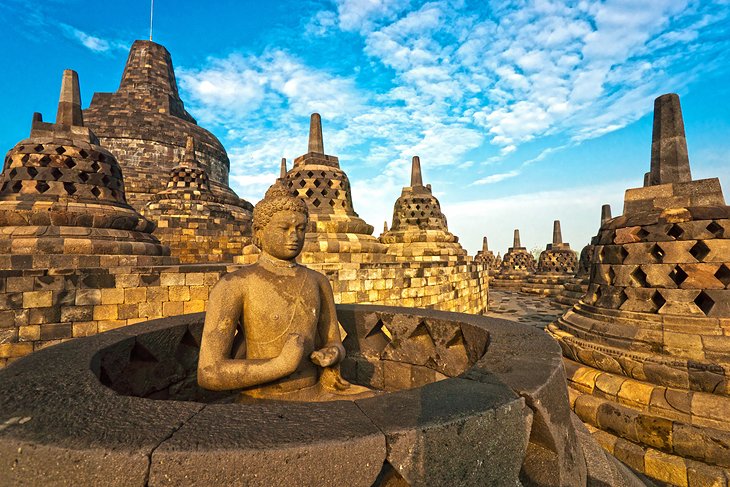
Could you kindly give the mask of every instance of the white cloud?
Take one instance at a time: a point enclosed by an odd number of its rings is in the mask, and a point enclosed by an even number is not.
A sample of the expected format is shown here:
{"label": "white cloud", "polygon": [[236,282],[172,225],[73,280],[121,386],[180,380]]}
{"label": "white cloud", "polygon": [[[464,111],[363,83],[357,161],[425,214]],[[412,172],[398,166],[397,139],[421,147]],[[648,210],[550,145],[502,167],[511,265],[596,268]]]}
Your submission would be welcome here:
{"label": "white cloud", "polygon": [[492,184],[497,183],[510,178],[518,176],[521,172],[518,170],[515,170],[504,173],[499,173],[493,174],[484,178],[479,179],[473,182],[472,185],[481,185]]}
{"label": "white cloud", "polygon": [[482,237],[486,235],[489,239],[490,249],[503,254],[512,243],[513,229],[520,228],[522,245],[528,248],[544,247],[551,240],[553,219],[561,219],[564,241],[570,243],[572,248],[578,252],[586,245],[597,231],[600,223],[600,209],[603,204],[611,204],[614,215],[621,214],[623,194],[626,188],[636,186],[636,181],[619,181],[601,185],[570,189],[570,197],[566,198],[567,189],[515,195],[500,198],[486,199],[457,203],[441,200],[441,207],[449,219],[449,228],[472,254],[481,248]]}
{"label": "white cloud", "polygon": [[61,22],[60,27],[66,36],[81,43],[85,47],[97,53],[104,53],[113,50],[126,50],[130,47],[121,41],[113,40],[109,40],[91,35],[79,29]]}

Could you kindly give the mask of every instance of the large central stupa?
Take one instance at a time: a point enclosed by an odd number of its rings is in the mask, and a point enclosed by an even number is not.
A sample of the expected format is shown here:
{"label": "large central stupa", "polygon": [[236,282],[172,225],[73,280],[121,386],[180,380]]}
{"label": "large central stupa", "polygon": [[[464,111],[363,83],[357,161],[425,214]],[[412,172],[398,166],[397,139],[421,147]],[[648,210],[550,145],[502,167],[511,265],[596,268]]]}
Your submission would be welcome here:
{"label": "large central stupa", "polygon": [[197,161],[208,174],[212,192],[228,204],[248,211],[252,209],[250,203],[239,198],[228,186],[229,160],[225,150],[219,140],[207,130],[199,126],[196,121],[186,110],[180,97],[170,54],[164,46],[151,41],[137,40],[132,45],[118,90],[113,93],[95,93],[90,105],[84,112],[84,121],[97,135],[102,145],[115,154],[124,172],[126,193],[129,203],[139,211],[152,199],[153,195],[166,188],[170,172],[184,156],[187,138],[193,137]]}

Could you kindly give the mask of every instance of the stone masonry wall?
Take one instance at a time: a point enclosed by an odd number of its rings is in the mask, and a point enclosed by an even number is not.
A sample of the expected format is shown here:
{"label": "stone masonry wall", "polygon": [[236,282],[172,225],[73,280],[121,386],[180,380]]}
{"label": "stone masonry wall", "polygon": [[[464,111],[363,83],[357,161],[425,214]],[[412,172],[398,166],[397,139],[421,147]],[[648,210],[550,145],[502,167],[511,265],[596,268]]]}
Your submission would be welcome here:
{"label": "stone masonry wall", "polygon": [[[34,351],[72,338],[86,336],[151,319],[204,311],[211,287],[225,274],[242,267],[234,264],[199,264],[189,265],[142,267],[118,266],[66,269],[0,270],[0,367]],[[487,278],[485,266],[477,264],[466,264],[459,266],[434,265],[413,267],[393,265],[380,267],[325,269],[324,265],[312,267],[327,275],[332,283],[336,302],[396,305],[480,314],[487,310]]]}

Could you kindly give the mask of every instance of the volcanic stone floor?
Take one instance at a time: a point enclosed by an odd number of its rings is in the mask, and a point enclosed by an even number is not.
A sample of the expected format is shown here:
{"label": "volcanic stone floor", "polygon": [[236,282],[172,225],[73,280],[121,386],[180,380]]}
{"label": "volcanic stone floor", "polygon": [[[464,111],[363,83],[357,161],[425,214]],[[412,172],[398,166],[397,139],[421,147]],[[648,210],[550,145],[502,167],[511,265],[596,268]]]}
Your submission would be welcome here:
{"label": "volcanic stone floor", "polygon": [[526,293],[510,291],[494,290],[489,290],[489,310],[486,315],[533,325],[542,329],[555,320],[566,311],[567,307],[558,304],[548,297]]}

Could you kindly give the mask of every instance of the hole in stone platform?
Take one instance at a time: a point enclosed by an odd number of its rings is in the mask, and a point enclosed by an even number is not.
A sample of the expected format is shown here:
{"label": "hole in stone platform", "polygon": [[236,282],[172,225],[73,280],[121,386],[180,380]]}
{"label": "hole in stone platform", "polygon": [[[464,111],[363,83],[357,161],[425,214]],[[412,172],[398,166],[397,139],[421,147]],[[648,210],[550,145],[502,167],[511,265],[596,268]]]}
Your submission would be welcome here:
{"label": "hole in stone platform", "polygon": [[631,277],[634,283],[639,287],[649,287],[646,279],[647,275],[640,267],[636,267],[636,269],[631,273]]}
{"label": "hole in stone platform", "polygon": [[715,273],[714,276],[716,278],[726,287],[730,284],[730,268],[726,264],[722,264]]}
{"label": "hole in stone platform", "polygon": [[662,262],[665,255],[665,253],[661,247],[657,244],[654,244],[650,250],[651,254],[658,263]]}
{"label": "hole in stone platform", "polygon": [[678,224],[673,224],[671,228],[668,230],[667,234],[675,239],[678,239],[683,235],[684,231]]}
{"label": "hole in stone platform", "polygon": [[663,307],[666,302],[666,300],[663,296],[659,291],[655,291],[652,295],[651,300],[655,307],[657,312]]}
{"label": "hole in stone platform", "polygon": [[55,149],[55,152],[60,155],[66,152],[66,149],[62,146],[60,146]]}
{"label": "hole in stone platform", "polygon": [[709,248],[703,240],[698,240],[689,251],[692,256],[700,262],[704,260],[710,252]]}
{"label": "hole in stone platform", "polygon": [[38,181],[36,184],[36,188],[38,192],[43,193],[45,193],[51,187],[44,181]]}
{"label": "hole in stone platform", "polygon": [[669,276],[674,282],[678,288],[688,277],[687,273],[678,265],[670,272]]}
{"label": "hole in stone platform", "polygon": [[715,238],[722,238],[724,233],[724,228],[719,224],[715,221],[713,221],[705,228],[715,236]]}
{"label": "hole in stone platform", "polygon": [[629,254],[627,250],[622,246],[621,246],[619,250],[619,253],[620,263],[623,263],[628,256]]}
{"label": "hole in stone platform", "polygon": [[694,302],[702,311],[705,315],[709,315],[709,314],[714,306],[715,302],[705,291],[701,291],[697,296],[694,301]]}

